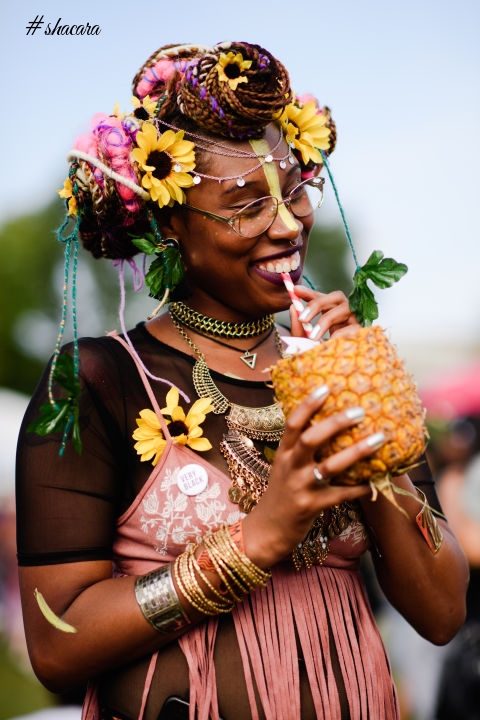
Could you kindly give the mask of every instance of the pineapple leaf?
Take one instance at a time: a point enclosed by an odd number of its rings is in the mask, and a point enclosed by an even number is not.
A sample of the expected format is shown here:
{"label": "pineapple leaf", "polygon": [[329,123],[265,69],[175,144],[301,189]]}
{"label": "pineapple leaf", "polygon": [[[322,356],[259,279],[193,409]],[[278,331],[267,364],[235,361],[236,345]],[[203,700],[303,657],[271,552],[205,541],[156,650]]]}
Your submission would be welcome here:
{"label": "pineapple leaf", "polygon": [[372,291],[367,284],[369,280],[376,286],[382,289],[390,287],[401,278],[409,270],[405,264],[399,263],[392,258],[385,258],[381,250],[374,250],[363,267],[358,267],[353,277],[353,289],[349,297],[350,309],[356,316],[359,322],[364,326],[369,326],[378,316],[378,304]]}

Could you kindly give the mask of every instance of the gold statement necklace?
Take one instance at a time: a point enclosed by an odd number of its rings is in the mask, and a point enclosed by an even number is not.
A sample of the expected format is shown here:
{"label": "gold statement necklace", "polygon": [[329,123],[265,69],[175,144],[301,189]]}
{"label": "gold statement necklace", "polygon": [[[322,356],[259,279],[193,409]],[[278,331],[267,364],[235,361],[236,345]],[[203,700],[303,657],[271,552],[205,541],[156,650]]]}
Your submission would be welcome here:
{"label": "gold statement necklace", "polygon": [[[223,394],[215,383],[202,353],[187,333],[183,325],[174,314],[170,312],[172,323],[193,352],[196,359],[192,372],[193,383],[198,397],[211,397],[215,415],[228,413],[226,417],[227,431],[224,435],[220,447],[225,458],[232,480],[232,485],[229,490],[229,499],[238,505],[242,512],[248,513],[257,502],[267,487],[271,466],[262,453],[257,450],[253,441],[262,440],[268,443],[280,442],[285,426],[285,417],[277,401],[269,406],[257,407],[242,406],[232,402]],[[282,354],[282,341],[275,327],[276,344],[280,355]]]}

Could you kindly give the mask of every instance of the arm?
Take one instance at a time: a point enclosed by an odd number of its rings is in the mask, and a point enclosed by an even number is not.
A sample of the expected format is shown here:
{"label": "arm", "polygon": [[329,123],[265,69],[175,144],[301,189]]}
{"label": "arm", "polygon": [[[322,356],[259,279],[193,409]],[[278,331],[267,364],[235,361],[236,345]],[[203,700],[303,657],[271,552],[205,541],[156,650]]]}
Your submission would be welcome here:
{"label": "arm", "polygon": [[407,475],[392,479],[394,484],[410,492],[415,497],[410,497],[396,494],[397,502],[407,513],[408,519],[381,495],[375,502],[363,499],[361,503],[365,519],[371,530],[375,546],[373,558],[378,580],[388,600],[422,636],[436,644],[444,644],[451,640],[465,620],[465,598],[468,581],[468,568],[465,557],[451,529],[446,521],[437,517],[443,536],[443,542],[437,554],[432,553],[420,532],[414,519],[422,507],[416,499],[415,489]]}

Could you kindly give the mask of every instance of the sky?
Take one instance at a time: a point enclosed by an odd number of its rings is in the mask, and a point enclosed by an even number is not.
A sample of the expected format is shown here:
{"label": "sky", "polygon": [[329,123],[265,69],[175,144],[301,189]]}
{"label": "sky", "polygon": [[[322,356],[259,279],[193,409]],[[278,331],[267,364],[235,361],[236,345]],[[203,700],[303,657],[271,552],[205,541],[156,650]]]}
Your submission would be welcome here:
{"label": "sky", "polygon": [[[26,0],[5,6],[0,29],[0,72],[3,108],[2,172],[0,176],[0,225],[21,214],[37,211],[54,198],[67,172],[66,154],[76,136],[88,130],[90,117],[98,111],[111,112],[116,101],[125,111],[130,107],[131,79],[148,56],[163,44],[184,42],[210,44],[229,39],[258,42],[286,64],[296,93],[310,92],[331,109],[337,125],[338,143],[330,163],[361,265],[375,248],[408,265],[409,272],[395,287],[377,292],[381,321],[411,363],[425,361],[434,369],[480,350],[480,248],[478,222],[479,207],[480,125],[480,3],[476,0],[405,0],[401,4],[387,0],[283,1],[243,0],[239,3],[223,3],[213,0],[173,2],[144,0],[140,3],[84,0],[77,4],[48,0]],[[99,33],[74,36],[44,33],[56,24],[97,26]],[[322,221],[336,223],[341,219],[330,187],[322,211]],[[43,22],[34,33],[26,27],[36,20]]]}

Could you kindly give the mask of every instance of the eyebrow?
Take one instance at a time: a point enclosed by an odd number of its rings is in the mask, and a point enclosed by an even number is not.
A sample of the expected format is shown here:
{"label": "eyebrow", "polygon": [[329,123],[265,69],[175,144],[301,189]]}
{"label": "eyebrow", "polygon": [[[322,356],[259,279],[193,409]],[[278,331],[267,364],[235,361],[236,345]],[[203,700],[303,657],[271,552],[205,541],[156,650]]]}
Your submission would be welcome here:
{"label": "eyebrow", "polygon": [[[225,197],[237,191],[242,190],[248,189],[258,184],[259,180],[251,181],[246,180],[245,185],[240,187],[235,183],[229,188],[224,190]],[[296,162],[296,164],[291,166],[291,167],[286,174],[287,179],[297,171],[300,170],[300,164]]]}

